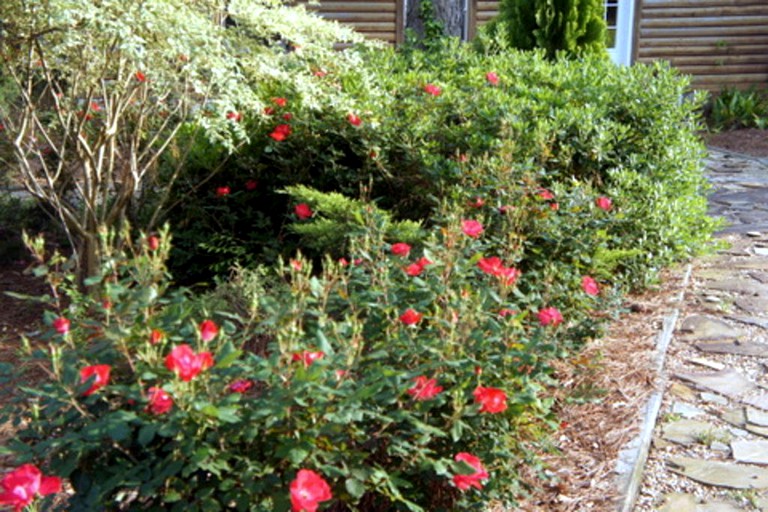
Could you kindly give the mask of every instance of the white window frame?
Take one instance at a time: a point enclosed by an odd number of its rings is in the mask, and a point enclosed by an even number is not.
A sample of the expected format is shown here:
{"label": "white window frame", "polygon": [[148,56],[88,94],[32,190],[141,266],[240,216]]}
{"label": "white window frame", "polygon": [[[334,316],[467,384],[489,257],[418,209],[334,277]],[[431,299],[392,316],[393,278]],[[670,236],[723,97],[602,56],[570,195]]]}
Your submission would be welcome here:
{"label": "white window frame", "polygon": [[635,0],[618,0],[617,13],[615,47],[607,49],[611,58],[616,64],[623,65],[631,65],[632,49]]}

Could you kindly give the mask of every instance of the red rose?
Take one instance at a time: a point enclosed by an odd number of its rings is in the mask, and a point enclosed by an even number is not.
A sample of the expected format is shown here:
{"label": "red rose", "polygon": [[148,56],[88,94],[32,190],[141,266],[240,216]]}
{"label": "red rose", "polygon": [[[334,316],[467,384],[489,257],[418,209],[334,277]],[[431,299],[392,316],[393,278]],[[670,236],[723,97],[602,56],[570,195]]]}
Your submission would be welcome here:
{"label": "red rose", "polygon": [[258,186],[258,184],[257,180],[251,179],[250,179],[245,182],[245,189],[249,191],[253,191],[254,189],[255,191]]}
{"label": "red rose", "polygon": [[148,391],[148,405],[146,409],[149,412],[155,415],[160,415],[169,412],[173,406],[173,399],[169,394],[159,387],[150,387]]}
{"label": "red rose", "polygon": [[347,119],[350,124],[356,127],[359,127],[362,123],[362,122],[361,118],[354,114],[351,113],[347,115]]}
{"label": "red rose", "polygon": [[71,322],[67,318],[63,317],[59,317],[54,320],[52,324],[54,328],[59,334],[65,335],[70,331]]}
{"label": "red rose", "polygon": [[242,119],[242,114],[238,112],[234,111],[235,112],[231,111],[226,114],[226,118],[235,122],[240,122]]}
{"label": "red rose", "polygon": [[224,197],[230,194],[231,190],[230,187],[226,186],[221,186],[223,187],[218,187],[216,190],[216,196],[219,197]]}
{"label": "red rose", "polygon": [[290,125],[286,124],[279,124],[269,135],[270,137],[279,142],[284,140],[290,135],[292,131]]}
{"label": "red rose", "polygon": [[134,76],[135,76],[135,78],[138,82],[142,83],[146,81],[146,76],[143,72],[139,71],[137,71]]}
{"label": "red rose", "polygon": [[550,190],[546,189],[540,189],[538,193],[537,192],[538,197],[539,197],[545,200],[550,200],[554,199],[554,195]]}
{"label": "red rose", "polygon": [[438,86],[431,84],[427,84],[423,86],[423,88],[424,92],[431,95],[436,96],[434,97],[439,96],[442,92],[441,88]]}
{"label": "red rose", "polygon": [[588,276],[584,276],[582,279],[582,287],[585,293],[592,296],[596,296],[599,295],[599,287],[596,281],[592,277]]}
{"label": "red rose", "polygon": [[163,332],[157,329],[152,329],[151,333],[150,334],[149,341],[151,345],[155,345],[161,341],[164,336]]}
{"label": "red rose", "polygon": [[477,386],[473,393],[476,402],[481,405],[479,412],[494,413],[502,412],[507,409],[507,397],[505,392],[500,389],[488,387]]}
{"label": "red rose", "polygon": [[430,379],[424,376],[418,376],[413,379],[414,385],[406,391],[407,393],[412,396],[414,400],[423,401],[432,399],[438,395],[444,388],[438,385],[436,379]]}
{"label": "red rose", "polygon": [[470,207],[479,208],[480,208],[485,205],[485,201],[482,197],[478,196],[472,200],[469,204]]}
{"label": "red rose", "polygon": [[309,351],[305,350],[301,352],[293,354],[292,361],[296,362],[299,361],[303,362],[306,369],[314,362],[324,357],[325,353],[321,351]]}
{"label": "red rose", "polygon": [[538,318],[541,325],[544,326],[552,325],[555,326],[563,322],[563,318],[561,314],[557,308],[553,307],[549,307],[541,310],[537,313]]}
{"label": "red rose", "polygon": [[111,366],[109,365],[103,364],[101,365],[94,365],[85,367],[80,370],[80,380],[81,384],[88,382],[91,377],[95,377],[90,388],[83,393],[83,396],[88,396],[108,384],[110,376]]}
{"label": "red rose", "polygon": [[483,465],[479,458],[466,452],[462,452],[457,454],[453,459],[457,462],[463,462],[475,469],[474,473],[468,475],[460,474],[454,475],[452,479],[457,488],[463,491],[468,490],[471,486],[481,490],[483,486],[481,481],[489,478],[489,475]]}
{"label": "red rose", "polygon": [[503,308],[499,311],[498,315],[504,318],[508,316],[512,316],[516,314],[516,311],[513,310],[508,308]]}
{"label": "red rose", "polygon": [[477,265],[482,271],[488,274],[496,276],[500,275],[502,269],[504,268],[501,261],[499,257],[492,257],[482,258],[478,261]]}
{"label": "red rose", "polygon": [[20,512],[34,501],[36,495],[46,495],[61,492],[62,484],[60,477],[50,476],[44,476],[38,468],[31,464],[25,464],[4,475],[0,483],[0,507],[5,506],[13,507],[14,512]]}
{"label": "red rose", "polygon": [[483,227],[481,223],[475,220],[462,220],[462,229],[463,233],[470,237],[475,238],[479,237],[483,231]]}
{"label": "red rose", "polygon": [[294,259],[289,259],[289,264],[292,269],[297,272],[301,271],[302,267],[302,263],[300,260]]}
{"label": "red rose", "polygon": [[285,113],[281,116],[284,120],[289,121],[293,118],[293,114],[289,113]]}
{"label": "red rose", "polygon": [[499,79],[498,75],[494,72],[489,72],[487,73],[486,74],[486,79],[491,85],[495,86],[499,84]]}
{"label": "red rose", "polygon": [[294,211],[297,217],[301,220],[306,220],[313,216],[313,212],[309,205],[305,203],[301,203],[295,206]]}
{"label": "red rose", "polygon": [[156,251],[159,248],[160,244],[160,240],[157,236],[153,235],[152,235],[148,237],[147,238],[147,244],[148,248],[152,251]]}
{"label": "red rose", "polygon": [[405,269],[406,274],[413,277],[420,275],[423,271],[426,266],[433,263],[425,257],[421,257],[418,261],[407,266]]}
{"label": "red rose", "polygon": [[200,323],[199,330],[202,341],[209,342],[217,336],[219,329],[215,322],[209,319],[206,319]]}
{"label": "red rose", "polygon": [[329,484],[318,474],[311,470],[302,469],[298,471],[296,478],[290,483],[290,499],[293,512],[316,512],[320,502],[327,501],[333,498]]}
{"label": "red rose", "polygon": [[406,243],[400,242],[392,245],[391,250],[392,254],[403,257],[407,257],[412,247]]}
{"label": "red rose", "polygon": [[246,379],[241,379],[233,382],[228,386],[229,392],[242,393],[240,394],[247,392],[253,385],[253,381]]}
{"label": "red rose", "polygon": [[612,201],[610,198],[603,196],[599,197],[595,200],[595,202],[596,206],[601,209],[605,211],[609,211],[612,207]]}
{"label": "red rose", "polygon": [[417,324],[423,318],[423,314],[420,313],[410,308],[409,307],[399,318],[401,322],[408,326]]}
{"label": "red rose", "polygon": [[287,105],[287,101],[285,98],[281,97],[275,97],[277,98],[272,98],[272,102],[276,105],[280,107],[284,107]]}
{"label": "red rose", "polygon": [[269,116],[273,115],[275,110],[274,109],[273,107],[265,107],[264,110],[264,114]]}
{"label": "red rose", "polygon": [[191,381],[195,377],[201,372],[213,366],[214,362],[211,352],[195,353],[189,345],[185,344],[181,344],[174,347],[172,351],[166,356],[165,365],[168,369],[176,373],[185,382]]}

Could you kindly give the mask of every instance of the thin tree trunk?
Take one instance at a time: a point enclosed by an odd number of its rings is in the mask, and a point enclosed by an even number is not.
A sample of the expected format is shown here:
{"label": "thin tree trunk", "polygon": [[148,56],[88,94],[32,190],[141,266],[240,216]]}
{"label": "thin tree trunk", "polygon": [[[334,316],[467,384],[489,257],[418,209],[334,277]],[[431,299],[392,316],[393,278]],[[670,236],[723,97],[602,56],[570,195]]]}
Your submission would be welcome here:
{"label": "thin tree trunk", "polygon": [[435,20],[441,23],[444,29],[444,34],[449,36],[458,37],[464,37],[465,16],[465,4],[470,0],[409,0],[406,15],[406,27],[413,30],[420,38],[424,38],[424,21],[420,15],[423,2],[432,2],[433,10]]}

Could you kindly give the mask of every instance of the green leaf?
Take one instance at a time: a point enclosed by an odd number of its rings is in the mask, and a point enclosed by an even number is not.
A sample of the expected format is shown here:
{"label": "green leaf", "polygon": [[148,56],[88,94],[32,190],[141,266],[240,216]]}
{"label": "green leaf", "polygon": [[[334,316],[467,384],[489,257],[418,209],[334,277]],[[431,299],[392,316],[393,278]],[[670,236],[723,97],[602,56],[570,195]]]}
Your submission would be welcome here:
{"label": "green leaf", "polygon": [[216,368],[226,368],[230,366],[233,362],[237,360],[242,353],[242,351],[236,349],[233,344],[229,339],[219,350],[217,356]]}
{"label": "green leaf", "polygon": [[363,496],[366,490],[365,483],[355,478],[348,478],[345,482],[345,487],[348,493],[354,498],[358,499]]}
{"label": "green leaf", "polygon": [[143,425],[139,431],[138,436],[138,443],[143,447],[150,443],[154,438],[159,428],[158,424],[151,423]]}

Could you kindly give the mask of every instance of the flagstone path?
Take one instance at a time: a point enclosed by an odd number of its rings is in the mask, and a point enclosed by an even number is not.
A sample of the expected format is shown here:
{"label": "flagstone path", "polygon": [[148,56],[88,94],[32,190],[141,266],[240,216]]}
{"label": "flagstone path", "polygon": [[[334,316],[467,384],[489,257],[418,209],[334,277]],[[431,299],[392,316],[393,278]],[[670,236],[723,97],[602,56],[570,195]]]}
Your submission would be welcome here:
{"label": "flagstone path", "polygon": [[708,161],[708,176],[714,187],[710,200],[711,214],[726,217],[730,224],[718,235],[729,246],[694,264],[687,289],[682,298],[659,381],[663,396],[642,481],[633,512],[691,512],[768,511],[768,159],[759,159],[713,150]]}

